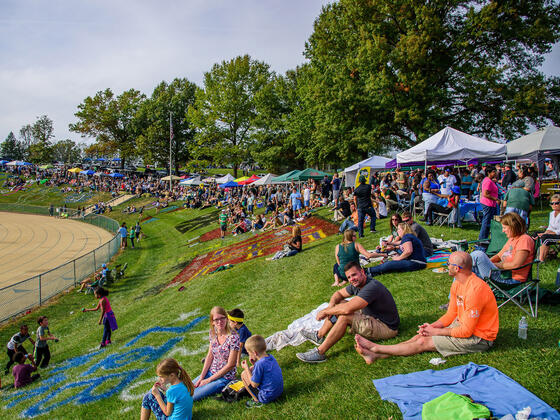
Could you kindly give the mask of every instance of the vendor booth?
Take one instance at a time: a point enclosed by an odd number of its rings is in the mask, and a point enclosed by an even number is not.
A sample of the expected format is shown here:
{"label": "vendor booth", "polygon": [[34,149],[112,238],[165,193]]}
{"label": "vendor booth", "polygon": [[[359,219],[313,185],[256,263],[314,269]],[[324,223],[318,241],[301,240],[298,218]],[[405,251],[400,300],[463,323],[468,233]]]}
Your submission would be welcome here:
{"label": "vendor booth", "polygon": [[370,184],[370,179],[372,171],[380,169],[385,169],[387,163],[391,161],[391,159],[379,156],[373,156],[355,164],[349,167],[344,169],[345,179],[345,187],[352,187],[356,186],[360,175],[366,176],[366,182]]}

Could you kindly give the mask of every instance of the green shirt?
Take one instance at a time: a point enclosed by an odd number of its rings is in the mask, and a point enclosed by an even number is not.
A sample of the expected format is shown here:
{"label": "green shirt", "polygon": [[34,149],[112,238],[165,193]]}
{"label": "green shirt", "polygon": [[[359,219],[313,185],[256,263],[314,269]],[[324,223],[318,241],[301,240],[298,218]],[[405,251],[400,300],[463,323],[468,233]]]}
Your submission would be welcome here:
{"label": "green shirt", "polygon": [[219,215],[219,221],[220,225],[226,225],[227,223],[227,215],[223,213]]}
{"label": "green shirt", "polygon": [[528,212],[530,206],[535,204],[534,198],[532,194],[523,188],[512,188],[505,194],[506,207],[511,207],[523,210]]}
{"label": "green shirt", "polygon": [[51,335],[48,326],[47,327],[39,326],[37,333],[36,347],[41,348],[47,347],[48,345],[47,341],[40,340],[40,337],[46,337]]}

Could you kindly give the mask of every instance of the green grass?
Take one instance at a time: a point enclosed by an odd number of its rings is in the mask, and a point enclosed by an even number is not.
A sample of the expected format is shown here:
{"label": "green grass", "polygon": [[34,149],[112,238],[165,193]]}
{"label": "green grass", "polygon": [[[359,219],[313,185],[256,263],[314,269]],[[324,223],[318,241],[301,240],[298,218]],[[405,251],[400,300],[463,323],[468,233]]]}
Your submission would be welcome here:
{"label": "green grass", "polygon": [[[123,353],[122,345],[146,329],[155,326],[181,326],[192,320],[181,320],[179,315],[198,310],[205,316],[215,304],[229,309],[240,307],[246,313],[246,323],[252,332],[266,336],[283,329],[291,322],[329,299],[331,294],[333,250],[341,237],[333,236],[309,244],[303,253],[291,258],[268,262],[263,258],[254,259],[219,273],[199,277],[187,284],[184,292],[162,288],[197,255],[245,239],[249,234],[208,242],[190,248],[188,239],[218,227],[216,209],[180,211],[157,215],[158,221],[142,225],[147,236],[134,251],[129,249],[117,256],[116,263],[130,263],[125,278],[111,287],[110,299],[120,327],[114,334],[114,344],[107,352]],[[228,418],[401,418],[397,405],[381,400],[370,380],[433,368],[428,362],[434,353],[382,360],[368,367],[354,350],[351,336],[347,335],[328,352],[328,363],[308,365],[297,360],[295,353],[312,348],[308,342],[296,348],[288,347],[274,354],[283,369],[285,392],[279,401],[259,409],[247,411],[243,403],[227,404],[210,399],[195,403],[194,416],[199,419]],[[438,370],[473,362],[493,366],[512,378],[555,408],[560,408],[559,389],[559,367],[560,309],[543,304],[539,309],[539,319],[529,319],[529,339],[525,341],[517,339],[517,326],[521,313],[513,305],[500,309],[500,333],[493,349],[487,353],[451,357]],[[0,342],[6,343],[22,322],[27,322],[35,331],[37,315],[49,315],[52,331],[61,337],[61,342],[51,344],[52,366],[59,366],[63,361],[86,353],[97,346],[102,330],[97,324],[98,314],[81,314],[79,308],[95,305],[92,296],[69,292],[53,303],[0,329]],[[398,338],[387,341],[395,343],[412,336],[421,322],[436,320],[442,313],[437,307],[447,300],[451,279],[447,276],[426,271],[379,276],[395,297],[402,321]],[[41,417],[93,419],[106,418],[137,418],[141,400],[123,401],[117,396],[82,405],[66,404]],[[177,346],[195,354],[174,356],[194,378],[200,373],[202,352],[195,351],[207,345],[208,321],[194,327],[195,334],[188,333]],[[471,226],[465,229],[429,228],[430,236],[460,239],[476,239],[479,227]],[[154,378],[156,362],[135,361],[123,367],[102,373],[125,372],[134,369],[147,369],[136,381]],[[553,289],[558,259],[546,263],[541,273],[542,287]],[[45,398],[46,394],[29,398],[13,408],[3,410],[3,418],[17,417],[24,409]],[[378,221],[379,234],[366,236],[361,242],[369,249],[374,247],[380,236],[388,233],[388,221]],[[140,345],[160,346],[173,335],[164,333],[149,335]],[[92,362],[83,367],[73,368],[57,387],[83,378],[79,377]],[[539,211],[532,214],[532,226],[546,225],[547,211]],[[127,216],[117,209],[109,215],[119,221],[136,222],[138,215]],[[74,388],[45,403],[50,405],[76,393]],[[148,391],[148,383],[131,390],[133,395]],[[182,223],[190,228],[182,235],[175,227]],[[331,212],[322,209],[318,214],[330,218]],[[50,369],[41,373],[44,378],[51,377]],[[11,383],[11,379],[3,377],[2,385]],[[39,383],[29,387],[29,392],[40,387]],[[142,199],[137,206],[152,200]]]}

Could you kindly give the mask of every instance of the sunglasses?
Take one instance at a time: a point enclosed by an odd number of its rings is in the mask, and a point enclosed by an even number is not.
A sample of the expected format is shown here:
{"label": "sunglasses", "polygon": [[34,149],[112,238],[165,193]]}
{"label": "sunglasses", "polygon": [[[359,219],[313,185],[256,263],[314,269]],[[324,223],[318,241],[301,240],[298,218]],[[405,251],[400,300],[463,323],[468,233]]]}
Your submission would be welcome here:
{"label": "sunglasses", "polygon": [[402,219],[403,222],[408,222],[412,220],[411,218],[406,218],[408,219]]}
{"label": "sunglasses", "polygon": [[560,202],[552,202],[549,204],[553,205],[557,205],[560,204]]}
{"label": "sunglasses", "polygon": [[463,269],[463,267],[457,264],[451,263],[449,263],[448,266],[455,266],[459,268],[459,269]]}

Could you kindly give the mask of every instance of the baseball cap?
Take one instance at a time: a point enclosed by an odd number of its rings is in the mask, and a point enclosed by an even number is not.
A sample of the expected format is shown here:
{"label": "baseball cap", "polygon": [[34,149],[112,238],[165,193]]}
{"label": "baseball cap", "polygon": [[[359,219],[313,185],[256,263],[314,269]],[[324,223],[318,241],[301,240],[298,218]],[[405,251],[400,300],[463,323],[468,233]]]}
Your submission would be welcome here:
{"label": "baseball cap", "polygon": [[365,183],[366,181],[365,176],[361,175],[360,175],[359,179],[359,183]]}

